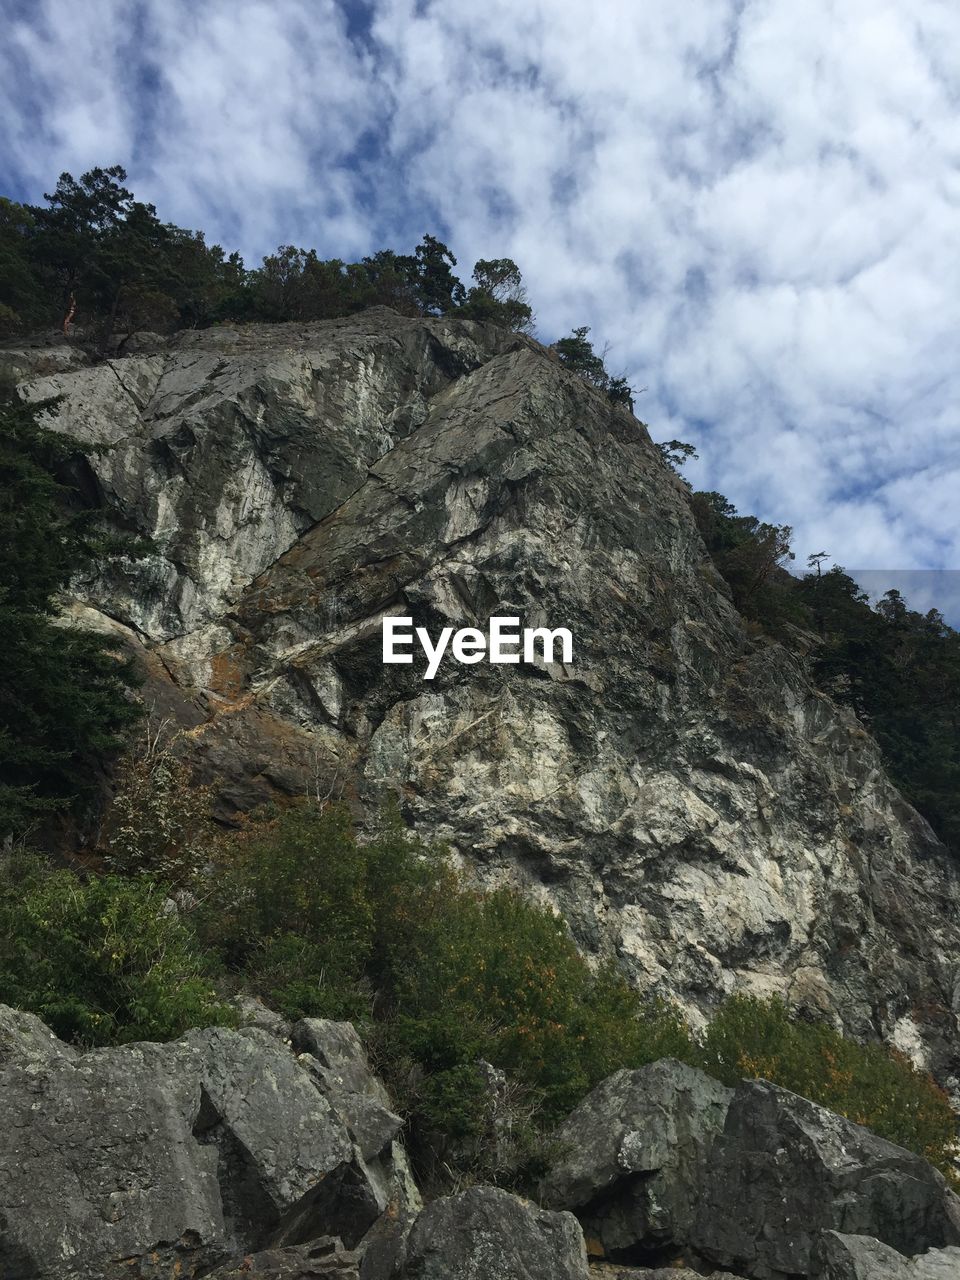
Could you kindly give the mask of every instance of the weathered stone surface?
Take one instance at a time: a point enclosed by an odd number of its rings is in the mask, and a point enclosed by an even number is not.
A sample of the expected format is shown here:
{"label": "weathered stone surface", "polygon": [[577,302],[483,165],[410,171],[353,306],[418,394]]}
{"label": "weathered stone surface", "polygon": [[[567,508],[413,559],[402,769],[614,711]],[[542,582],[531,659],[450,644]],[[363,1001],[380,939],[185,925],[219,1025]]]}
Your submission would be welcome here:
{"label": "weathered stone surface", "polygon": [[762,1080],[740,1084],[729,1107],[723,1134],[715,1142],[690,1243],[708,1259],[745,1275],[771,1280],[808,1275],[821,1231],[873,1237],[904,1256],[960,1244],[960,1200],[948,1189],[942,1176],[921,1158],[800,1097]]}
{"label": "weathered stone surface", "polygon": [[189,1276],[239,1251],[279,1242],[293,1245],[333,1231],[350,1246],[359,1240],[387,1205],[390,1189],[383,1169],[372,1175],[339,1115],[288,1049],[263,1029],[205,1030],[166,1045],[140,1044],[79,1054],[49,1038],[35,1018],[0,1008],[0,1236],[0,1274],[24,1280],[110,1280],[122,1276],[146,1277]]}
{"label": "weathered stone surface", "polygon": [[[561,909],[584,949],[618,957],[637,984],[676,996],[696,1020],[733,988],[780,994],[862,1036],[882,1035],[949,1080],[959,1072],[960,900],[956,867],[884,775],[877,748],[858,723],[811,686],[803,656],[748,634],[705,554],[682,482],[668,470],[640,424],[562,368],[535,342],[461,321],[408,319],[382,309],[311,326],[224,327],[182,334],[160,349],[26,382],[26,397],[65,396],[54,425],[92,441],[87,487],[129,526],[153,537],[157,553],[77,587],[84,614],[115,619],[143,642],[152,698],[189,731],[183,742],[204,778],[217,783],[223,815],[270,797],[333,785],[370,807],[392,790],[423,833],[447,839],[484,884],[512,883]],[[495,613],[573,630],[574,662],[568,668],[443,664],[435,681],[423,682],[422,665],[383,667],[379,623],[385,613],[409,615],[426,627],[483,625]]]}
{"label": "weathered stone surface", "polygon": [[359,1259],[355,1252],[344,1249],[340,1241],[329,1237],[323,1237],[302,1246],[264,1251],[247,1256],[237,1264],[231,1263],[210,1273],[211,1280],[358,1280]]}
{"label": "weathered stone surface", "polygon": [[433,1202],[421,1212],[411,1230],[397,1274],[397,1280],[501,1280],[588,1280],[588,1270],[582,1235],[578,1223],[571,1214],[544,1211],[498,1188],[477,1187]]}
{"label": "weathered stone surface", "polygon": [[402,1119],[389,1109],[389,1098],[384,1087],[370,1070],[364,1049],[352,1024],[320,1019],[304,1019],[293,1028],[293,1044],[302,1055],[301,1063],[307,1067],[321,1091],[328,1097],[351,1132],[364,1158],[370,1160],[380,1155],[396,1138],[402,1126]]}
{"label": "weathered stone surface", "polygon": [[733,1091],[696,1069],[669,1058],[634,1071],[620,1070],[590,1092],[555,1134],[563,1154],[541,1186],[542,1202],[548,1207],[575,1211],[590,1243],[595,1242],[607,1256],[642,1245],[647,1251],[688,1242],[713,1142],[723,1126]]}
{"label": "weathered stone surface", "polygon": [[915,1258],[907,1258],[890,1247],[868,1237],[826,1231],[816,1245],[812,1261],[811,1280],[957,1280],[960,1275],[960,1249],[932,1250]]}

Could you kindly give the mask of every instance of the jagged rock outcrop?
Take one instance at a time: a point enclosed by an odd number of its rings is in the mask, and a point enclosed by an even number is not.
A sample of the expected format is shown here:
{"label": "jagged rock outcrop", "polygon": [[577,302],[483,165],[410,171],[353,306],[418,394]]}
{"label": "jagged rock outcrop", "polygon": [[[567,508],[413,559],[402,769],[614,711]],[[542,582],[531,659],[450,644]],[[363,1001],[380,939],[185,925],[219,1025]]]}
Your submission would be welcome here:
{"label": "jagged rock outcrop", "polygon": [[960,1199],[947,1188],[943,1176],[920,1158],[811,1102],[765,1081],[742,1081],[728,1108],[723,1132],[713,1145],[689,1242],[703,1256],[738,1273],[762,1280],[787,1280],[816,1273],[813,1259],[821,1232],[832,1231],[873,1238],[905,1257],[960,1244]]}
{"label": "jagged rock outcrop", "polygon": [[576,1219],[570,1213],[545,1211],[499,1188],[475,1187],[464,1192],[436,1200],[422,1211],[409,1234],[395,1280],[522,1280],[588,1280],[589,1275],[582,1234]]}
{"label": "jagged rock outcrop", "polygon": [[714,1139],[722,1131],[733,1091],[698,1070],[666,1058],[636,1071],[620,1070],[596,1087],[556,1131],[555,1142],[562,1154],[541,1186],[542,1202],[550,1208],[574,1210],[584,1229],[588,1243],[603,1255],[615,1256],[639,1247],[651,1259],[659,1250],[675,1254],[689,1242]]}
{"label": "jagged rock outcrop", "polygon": [[269,1033],[255,1028],[196,1031],[169,1045],[143,1044],[80,1053],[55,1040],[34,1016],[0,1008],[0,1125],[5,1136],[0,1153],[0,1274],[26,1280],[111,1280],[115,1277],[190,1276],[240,1252],[275,1245],[294,1245],[326,1234],[339,1237],[348,1248],[356,1245],[389,1205],[392,1192],[405,1203],[404,1187],[391,1184],[389,1147],[394,1129],[378,1151],[368,1137],[363,1152],[342,1115],[349,1107],[329,1080],[323,1092],[292,1052]]}
{"label": "jagged rock outcrop", "polygon": [[816,1248],[813,1263],[812,1280],[956,1280],[960,1275],[960,1249],[932,1250],[915,1258],[905,1258],[890,1247],[867,1237],[826,1232],[821,1237]]}
{"label": "jagged rock outcrop", "polygon": [[[110,630],[140,649],[159,714],[175,717],[201,774],[217,784],[223,814],[278,793],[342,791],[369,807],[392,791],[422,832],[447,839],[483,883],[514,883],[561,909],[584,949],[616,955],[638,985],[679,997],[695,1020],[733,988],[778,993],[860,1036],[881,1035],[957,1083],[960,903],[956,866],[884,775],[876,746],[856,721],[813,688],[800,657],[746,631],[700,542],[683,483],[667,469],[641,424],[565,370],[533,341],[462,321],[409,319],[381,309],[311,326],[222,327],[182,334],[151,351],[25,381],[25,397],[63,396],[54,424],[93,444],[81,481],[125,526],[153,538],[155,551],[79,585],[68,610],[76,623]],[[423,665],[383,667],[379,626],[385,613],[411,615],[419,626],[484,626],[493,613],[573,631],[573,664],[442,666],[435,680],[423,681]]]}

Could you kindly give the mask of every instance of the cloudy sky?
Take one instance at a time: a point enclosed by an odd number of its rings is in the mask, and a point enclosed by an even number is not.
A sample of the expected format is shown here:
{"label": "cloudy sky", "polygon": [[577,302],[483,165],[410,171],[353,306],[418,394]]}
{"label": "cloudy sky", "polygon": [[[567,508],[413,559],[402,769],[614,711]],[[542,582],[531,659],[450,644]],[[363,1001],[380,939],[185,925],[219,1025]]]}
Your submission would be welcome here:
{"label": "cloudy sky", "polygon": [[956,353],[960,308],[960,6],[949,0],[605,0],[373,0],[0,0],[0,192],[37,202],[61,172],[122,162],[138,197],[155,202],[162,217],[206,232],[253,263],[278,243],[293,241],[345,258],[388,245],[407,251],[427,229],[449,242],[466,272],[478,256],[512,256],[523,269],[545,342],[585,323],[609,350],[608,366],[645,389],[637,408],[657,439],[680,437],[700,448],[691,481],[726,493],[740,508],[795,527],[798,561],[823,548],[851,569],[960,568],[960,381]]}

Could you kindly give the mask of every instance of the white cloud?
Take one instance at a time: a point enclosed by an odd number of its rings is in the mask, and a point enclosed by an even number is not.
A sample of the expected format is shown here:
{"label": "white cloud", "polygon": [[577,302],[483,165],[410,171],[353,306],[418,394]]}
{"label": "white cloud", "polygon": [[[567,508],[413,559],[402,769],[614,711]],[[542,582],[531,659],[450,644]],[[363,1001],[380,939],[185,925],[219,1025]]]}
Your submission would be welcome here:
{"label": "white cloud", "polygon": [[124,161],[135,189],[171,217],[256,256],[289,239],[348,257],[388,242],[406,248],[427,228],[447,236],[462,261],[510,253],[524,269],[545,337],[585,322],[612,344],[610,363],[650,389],[639,404],[655,435],[696,439],[702,456],[691,478],[724,491],[741,507],[795,526],[800,557],[823,546],[857,568],[960,564],[960,524],[954,516],[960,456],[955,338],[960,320],[960,132],[955,125],[960,67],[960,11],[945,0],[915,1],[693,0],[679,6],[616,0],[588,11],[573,0],[377,1],[368,35],[348,38],[349,4],[323,0],[145,0],[137,7],[115,0],[38,0],[10,28],[0,99],[9,128],[3,165],[35,200],[61,169]]}

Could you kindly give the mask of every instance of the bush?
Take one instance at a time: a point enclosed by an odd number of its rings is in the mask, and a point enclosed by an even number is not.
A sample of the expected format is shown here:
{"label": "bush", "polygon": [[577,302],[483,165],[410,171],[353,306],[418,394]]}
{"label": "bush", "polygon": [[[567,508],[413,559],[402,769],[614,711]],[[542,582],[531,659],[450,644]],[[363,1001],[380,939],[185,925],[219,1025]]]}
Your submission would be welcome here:
{"label": "bush", "polygon": [[702,1066],[711,1074],[732,1085],[743,1077],[768,1079],[870,1129],[882,1137],[923,1156],[945,1173],[952,1172],[951,1153],[956,1133],[956,1118],[946,1095],[928,1075],[915,1069],[906,1058],[878,1044],[863,1045],[844,1037],[827,1025],[793,1020],[784,1002],[741,995],[728,999],[708,1027],[702,1045]]}
{"label": "bush", "polygon": [[391,1031],[397,1043],[430,1073],[457,1071],[480,1058],[509,1071],[539,1099],[544,1121],[558,1120],[596,1083],[621,1066],[637,1066],[669,1053],[690,1056],[689,1037],[679,1018],[664,1006],[645,1007],[638,995],[612,966],[593,970],[577,950],[560,919],[508,889],[486,895],[443,886],[422,901],[418,929],[393,956],[390,971],[383,976],[391,995]]}
{"label": "bush", "polygon": [[348,811],[342,807],[321,808],[305,804],[268,811],[223,842],[218,880],[202,911],[202,933],[246,986],[289,1016],[355,1016],[370,1003],[363,997],[363,981],[372,945],[373,917],[367,882],[367,857],[355,838]]}
{"label": "bush", "polygon": [[[783,1002],[740,995],[726,1001],[697,1043],[676,1007],[642,999],[613,965],[592,966],[581,956],[558,916],[508,888],[486,894],[464,885],[441,850],[408,834],[394,813],[371,841],[360,843],[346,808],[305,804],[267,812],[218,844],[219,874],[198,879],[200,933],[239,985],[288,1017],[325,1016],[359,1021],[399,1104],[411,1120],[420,1156],[429,1167],[449,1166],[514,1184],[535,1165],[546,1131],[610,1073],[671,1056],[692,1063],[727,1083],[761,1076],[813,1100],[948,1169],[956,1122],[946,1097],[930,1078],[879,1045],[862,1046],[825,1025],[793,1020]],[[181,921],[163,913],[162,893],[149,881],[81,881],[68,873],[33,873],[17,896],[8,885],[2,896],[0,998],[40,1012],[60,1033],[95,1042],[179,1034],[186,1026],[222,1017],[203,978],[192,935]],[[506,1074],[503,1089],[494,1088],[485,1063]]]}
{"label": "bush", "polygon": [[173,888],[185,887],[194,881],[210,854],[211,832],[210,825],[211,789],[193,785],[188,767],[174,756],[169,745],[161,747],[152,735],[142,756],[127,758],[120,767],[116,792],[105,817],[101,839],[106,867],[122,875],[151,875]]}
{"label": "bush", "polygon": [[61,1038],[90,1046],[175,1038],[191,1027],[231,1022],[231,1012],[215,998],[194,934],[171,908],[162,890],[149,880],[132,881],[113,876],[82,879],[69,870],[49,871],[38,861],[23,859],[0,874],[0,1001],[39,1015]]}

